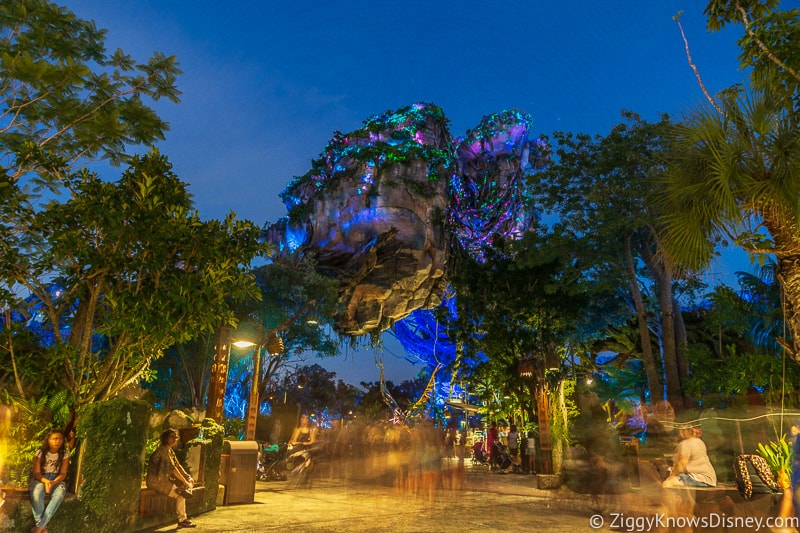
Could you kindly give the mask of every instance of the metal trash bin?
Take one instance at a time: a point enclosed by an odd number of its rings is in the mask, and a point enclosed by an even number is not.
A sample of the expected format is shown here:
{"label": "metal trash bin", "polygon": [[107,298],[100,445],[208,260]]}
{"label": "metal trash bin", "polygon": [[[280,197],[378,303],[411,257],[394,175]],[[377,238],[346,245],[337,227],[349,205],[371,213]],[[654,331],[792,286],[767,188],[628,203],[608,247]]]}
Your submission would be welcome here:
{"label": "metal trash bin", "polygon": [[224,441],[220,465],[220,484],[225,487],[223,505],[238,503],[254,503],[257,464],[259,447],[257,441]]}
{"label": "metal trash bin", "polygon": [[634,436],[619,436],[619,442],[624,446],[622,456],[629,478],[631,486],[636,488],[640,487],[639,460],[639,440]]}

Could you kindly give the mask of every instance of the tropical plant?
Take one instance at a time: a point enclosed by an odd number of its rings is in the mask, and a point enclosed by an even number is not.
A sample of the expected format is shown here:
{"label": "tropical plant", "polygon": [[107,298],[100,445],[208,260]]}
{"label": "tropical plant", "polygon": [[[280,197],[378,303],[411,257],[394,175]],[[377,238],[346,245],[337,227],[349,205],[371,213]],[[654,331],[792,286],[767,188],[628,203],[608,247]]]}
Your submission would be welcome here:
{"label": "tropical plant", "polygon": [[708,30],[717,31],[730,24],[740,24],[744,29],[744,34],[737,43],[742,51],[739,57],[741,67],[750,71],[753,88],[768,90],[785,100],[789,107],[793,98],[797,104],[797,98],[800,93],[800,52],[795,44],[800,38],[800,13],[797,8],[786,10],[777,10],[780,4],[779,0],[710,0],[704,11],[708,18]]}
{"label": "tropical plant", "polygon": [[34,453],[42,445],[45,435],[53,428],[64,429],[71,417],[72,400],[65,390],[49,395],[41,395],[35,399],[23,400],[9,396],[4,397],[1,403],[10,407],[14,421],[11,425],[5,443],[8,448],[5,457],[0,458],[0,484],[26,485],[29,476]]}
{"label": "tropical plant", "polygon": [[748,93],[731,89],[723,95],[720,102],[722,113],[710,106],[702,106],[690,112],[683,121],[674,126],[668,169],[656,182],[663,194],[660,199],[665,229],[662,242],[667,255],[685,267],[698,270],[704,268],[714,256],[716,245],[731,240],[762,259],[769,253],[777,258],[776,274],[785,294],[785,317],[790,338],[779,338],[778,342],[795,358],[800,357],[800,269],[794,261],[800,242],[796,231],[800,209],[797,198],[800,193],[800,132],[796,116],[769,93],[761,91]]}
{"label": "tropical plant", "polygon": [[757,449],[758,454],[763,457],[769,466],[776,479],[784,482],[790,478],[792,469],[793,450],[786,438],[785,433],[779,440],[769,442],[766,446],[762,443],[759,443]]}
{"label": "tropical plant", "polygon": [[[27,245],[16,248],[17,266],[9,280],[26,289],[32,296],[16,308],[31,323],[39,323],[46,332],[36,343],[17,346],[15,337],[8,330],[1,331],[4,343],[16,357],[16,368],[43,356],[48,362],[50,372],[14,391],[22,397],[44,384],[67,389],[78,406],[113,397],[123,388],[149,376],[151,362],[174,342],[186,341],[225,322],[234,322],[230,301],[260,297],[248,268],[253,258],[266,253],[266,246],[258,242],[259,227],[230,215],[225,221],[202,221],[198,212],[194,211],[187,185],[179,180],[165,157],[154,151],[144,157],[135,156],[119,182],[107,182],[87,170],[68,177],[70,194],[64,202],[51,202],[29,218],[25,233]],[[32,314],[34,304],[40,307],[38,313]]]}

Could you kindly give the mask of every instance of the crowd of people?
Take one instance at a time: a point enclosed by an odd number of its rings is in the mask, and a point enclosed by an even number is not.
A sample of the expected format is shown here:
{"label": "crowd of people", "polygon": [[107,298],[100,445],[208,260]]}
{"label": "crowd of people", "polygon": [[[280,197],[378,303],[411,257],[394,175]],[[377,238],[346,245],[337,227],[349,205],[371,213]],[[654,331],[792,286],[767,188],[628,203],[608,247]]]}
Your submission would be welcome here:
{"label": "crowd of people", "polygon": [[[288,439],[282,445],[291,456],[300,458],[307,466],[317,461],[326,467],[328,476],[341,479],[363,477],[388,483],[401,492],[433,499],[440,489],[458,490],[462,487],[465,471],[465,460],[488,465],[495,471],[519,471],[524,442],[515,424],[500,426],[493,420],[484,428],[476,428],[469,433],[457,426],[437,427],[428,419],[415,426],[386,422],[367,424],[337,420],[328,428],[319,427],[308,414],[302,414]],[[29,485],[34,522],[31,533],[45,533],[67,492],[70,450],[66,433],[57,429],[48,432],[41,446],[34,454]],[[186,514],[186,500],[192,496],[194,479],[181,464],[173,448],[179,443],[179,433],[173,429],[165,429],[160,437],[160,445],[150,458],[145,479],[147,487],[175,500],[177,529],[196,527]],[[677,441],[670,466],[661,483],[664,489],[716,487],[717,476],[699,425],[677,425]],[[585,466],[586,476],[601,494],[609,478],[609,463],[597,444],[603,440],[595,437]],[[800,426],[794,426],[795,452],[791,480],[794,508],[800,510],[800,438],[796,438]],[[678,505],[687,501],[682,491],[668,493],[678,495],[671,499]],[[277,419],[271,435],[279,439],[281,433]],[[676,506],[674,512],[691,512],[691,508],[681,510]],[[789,479],[781,481],[781,486],[789,486]]]}

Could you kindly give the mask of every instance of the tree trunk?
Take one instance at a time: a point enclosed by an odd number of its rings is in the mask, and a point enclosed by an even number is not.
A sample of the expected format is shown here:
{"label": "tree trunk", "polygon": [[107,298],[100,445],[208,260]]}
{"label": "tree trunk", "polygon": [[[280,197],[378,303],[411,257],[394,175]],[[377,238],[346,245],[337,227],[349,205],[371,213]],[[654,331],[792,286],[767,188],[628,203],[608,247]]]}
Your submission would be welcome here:
{"label": "tree trunk", "polygon": [[797,223],[793,215],[781,208],[765,209],[762,213],[764,224],[775,242],[773,251],[777,260],[777,268],[776,275],[783,290],[783,305],[784,319],[790,339],[780,337],[776,340],[796,362],[800,363],[800,239],[797,235]]}
{"label": "tree trunk", "polygon": [[627,236],[625,242],[628,278],[633,301],[637,312],[637,320],[642,350],[642,358],[644,363],[650,394],[651,403],[659,402],[664,400],[663,388],[659,378],[660,374],[656,365],[650,340],[650,333],[647,324],[647,315],[635,271],[631,249],[631,241],[630,236]]}
{"label": "tree trunk", "polygon": [[679,304],[673,295],[673,307],[675,311],[674,316],[675,339],[676,345],[678,369],[682,384],[689,375],[688,348],[688,341],[685,323],[683,319]]}
{"label": "tree trunk", "polygon": [[[673,294],[673,301],[675,333],[676,352],[679,376],[682,384],[686,383],[689,375],[688,346],[688,340],[685,325],[679,305]],[[684,390],[684,401],[687,407],[691,406],[692,399],[686,395]]]}
{"label": "tree trunk", "polygon": [[661,330],[662,352],[666,380],[667,396],[668,400],[676,411],[681,410],[685,407],[678,367],[675,331],[675,311],[673,307],[672,272],[669,266],[656,258],[646,243],[642,243],[641,250],[642,255],[652,274],[656,287],[661,313]]}

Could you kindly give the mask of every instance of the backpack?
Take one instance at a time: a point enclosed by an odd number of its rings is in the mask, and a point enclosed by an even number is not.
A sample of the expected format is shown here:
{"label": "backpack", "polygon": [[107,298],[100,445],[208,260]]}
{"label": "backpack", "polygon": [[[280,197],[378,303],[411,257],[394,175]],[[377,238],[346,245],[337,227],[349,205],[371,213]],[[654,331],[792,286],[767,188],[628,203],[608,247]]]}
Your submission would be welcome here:
{"label": "backpack", "polygon": [[736,457],[734,460],[733,466],[737,488],[745,500],[749,499],[755,494],[770,494],[782,492],[769,466],[764,458],[759,455],[753,454],[744,454]]}

